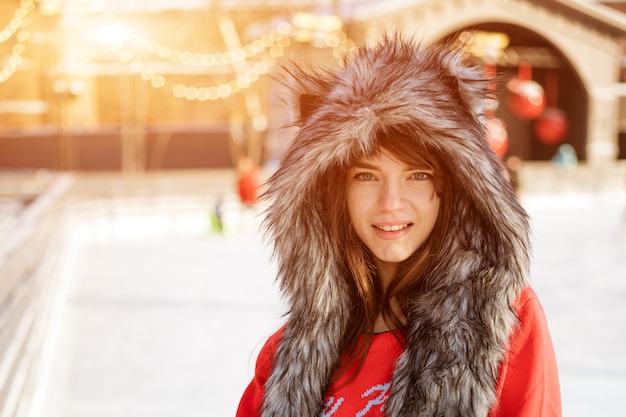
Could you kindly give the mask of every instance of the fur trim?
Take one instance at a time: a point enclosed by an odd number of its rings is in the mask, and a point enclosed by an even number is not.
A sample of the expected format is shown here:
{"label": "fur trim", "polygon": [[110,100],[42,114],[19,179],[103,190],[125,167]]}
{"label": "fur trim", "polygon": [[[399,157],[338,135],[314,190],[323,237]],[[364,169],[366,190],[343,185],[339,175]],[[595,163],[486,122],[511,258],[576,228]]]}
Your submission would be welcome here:
{"label": "fur trim", "polygon": [[[324,183],[328,170],[347,166],[357,157],[372,150],[377,130],[400,124],[412,126],[419,134],[415,141],[425,141],[449,162],[449,169],[458,190],[453,231],[444,244],[452,257],[442,258],[437,269],[430,274],[435,287],[411,300],[408,318],[407,347],[398,362],[392,379],[392,392],[386,406],[387,416],[486,416],[494,403],[497,372],[516,318],[510,305],[525,285],[528,273],[528,219],[503,173],[502,165],[487,144],[484,114],[488,81],[478,69],[465,65],[462,50],[441,43],[427,47],[397,35],[384,37],[376,47],[362,48],[338,70],[306,72],[295,66],[286,70],[284,81],[297,132],[279,167],[268,182],[264,198],[268,204],[264,225],[278,263],[278,281],[290,307],[290,318],[277,351],[275,364],[266,386],[262,416],[318,416],[322,409],[326,385],[341,355],[340,344],[349,319],[351,299],[342,276],[341,254],[332,241],[322,205],[323,194],[333,185]],[[302,117],[298,112],[303,101]]]}

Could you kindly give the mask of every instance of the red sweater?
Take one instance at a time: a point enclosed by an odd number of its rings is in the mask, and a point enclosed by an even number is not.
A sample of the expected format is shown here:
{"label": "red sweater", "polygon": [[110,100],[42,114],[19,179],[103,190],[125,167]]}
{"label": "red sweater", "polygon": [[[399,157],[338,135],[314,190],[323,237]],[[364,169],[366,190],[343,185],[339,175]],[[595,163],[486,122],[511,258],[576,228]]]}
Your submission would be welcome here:
{"label": "red sweater", "polygon": [[[511,336],[510,345],[500,370],[497,389],[497,400],[489,417],[561,417],[561,402],[556,360],[544,313],[539,301],[532,289],[527,288],[521,295],[514,306],[520,319],[519,327]],[[363,367],[350,384],[342,386],[350,371],[334,385],[326,396],[322,417],[378,417],[384,415],[384,406],[391,389],[391,378],[396,360],[403,351],[403,346],[394,336],[394,332],[386,332],[374,336]],[[271,370],[272,360],[281,336],[281,330],[271,336],[259,354],[254,377],[242,396],[237,413],[237,417],[257,417],[259,408],[263,398],[264,386]]]}

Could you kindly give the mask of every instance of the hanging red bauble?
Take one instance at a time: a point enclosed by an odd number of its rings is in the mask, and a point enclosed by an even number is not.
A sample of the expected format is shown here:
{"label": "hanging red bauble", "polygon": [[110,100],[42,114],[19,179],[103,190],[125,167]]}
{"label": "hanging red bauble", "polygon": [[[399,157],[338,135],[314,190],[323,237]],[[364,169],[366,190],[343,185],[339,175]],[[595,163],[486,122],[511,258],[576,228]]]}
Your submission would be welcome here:
{"label": "hanging red bauble", "polygon": [[531,80],[521,80],[516,78],[511,80],[507,83],[507,88],[509,93],[508,104],[514,115],[521,119],[533,119],[542,114],[546,106],[546,100],[544,90],[542,86],[536,82]]}
{"label": "hanging red bauble", "polygon": [[563,141],[569,130],[569,124],[566,114],[561,109],[554,107],[548,107],[545,111],[534,123],[534,131],[538,138],[544,143],[550,145],[558,144]]}
{"label": "hanging red bauble", "polygon": [[494,117],[487,119],[486,125],[487,127],[487,134],[488,142],[491,148],[496,154],[497,156],[501,158],[505,155],[508,148],[508,134],[505,123],[501,120],[497,118]]}

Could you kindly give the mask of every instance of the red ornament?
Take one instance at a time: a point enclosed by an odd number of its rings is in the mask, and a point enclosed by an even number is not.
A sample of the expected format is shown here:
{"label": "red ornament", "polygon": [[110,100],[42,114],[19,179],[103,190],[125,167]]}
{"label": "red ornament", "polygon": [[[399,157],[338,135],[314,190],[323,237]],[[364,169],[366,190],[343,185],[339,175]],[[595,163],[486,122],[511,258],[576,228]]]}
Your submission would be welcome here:
{"label": "red ornament", "polygon": [[509,92],[508,104],[514,115],[521,119],[533,119],[542,114],[546,106],[546,99],[543,87],[535,81],[529,80],[512,79],[507,84],[507,88]]}
{"label": "red ornament", "polygon": [[508,134],[505,123],[501,120],[497,118],[493,117],[488,119],[486,123],[487,129],[487,136],[488,142],[491,148],[496,154],[497,156],[501,158],[505,155],[508,148]]}
{"label": "red ornament", "polygon": [[566,114],[561,109],[554,107],[550,107],[534,122],[534,131],[537,137],[544,143],[550,145],[558,144],[563,141],[569,130],[569,124]]}

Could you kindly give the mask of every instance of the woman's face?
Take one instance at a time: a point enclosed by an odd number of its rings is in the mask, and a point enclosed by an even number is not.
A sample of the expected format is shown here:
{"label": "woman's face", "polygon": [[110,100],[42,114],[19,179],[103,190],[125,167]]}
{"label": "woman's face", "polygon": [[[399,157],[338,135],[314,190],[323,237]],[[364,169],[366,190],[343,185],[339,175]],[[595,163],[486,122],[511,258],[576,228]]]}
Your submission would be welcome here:
{"label": "woman's face", "polygon": [[440,198],[436,193],[432,170],[405,164],[384,149],[378,155],[359,159],[349,170],[347,176],[347,205],[350,218],[354,231],[376,258],[379,270],[393,272],[398,263],[407,259],[411,255],[426,241],[434,227],[439,212]]}

